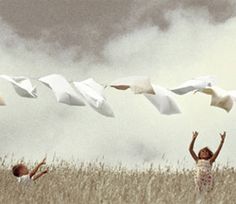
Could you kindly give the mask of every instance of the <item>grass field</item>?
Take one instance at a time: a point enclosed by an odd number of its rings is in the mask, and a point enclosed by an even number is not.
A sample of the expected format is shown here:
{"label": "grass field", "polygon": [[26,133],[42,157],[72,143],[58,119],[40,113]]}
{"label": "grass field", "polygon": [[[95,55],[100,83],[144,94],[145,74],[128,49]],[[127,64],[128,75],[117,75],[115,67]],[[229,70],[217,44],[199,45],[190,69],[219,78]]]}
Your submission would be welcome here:
{"label": "grass field", "polygon": [[[145,170],[129,170],[121,166],[115,167],[109,167],[99,162],[86,164],[82,163],[77,166],[63,161],[49,165],[50,172],[42,178],[29,187],[23,187],[16,182],[16,178],[12,174],[10,164],[4,165],[3,158],[0,170],[0,203],[4,204],[11,203],[9,204],[20,203],[28,204],[39,203],[41,204],[52,203],[58,204],[63,203],[67,204],[74,203],[81,203],[85,204],[94,203],[128,203],[137,204],[141,203],[180,204],[190,204],[195,203],[195,198],[193,176],[193,171],[188,170],[174,171],[170,169],[161,170],[160,167],[156,169],[152,167]],[[215,176],[215,185],[214,190],[206,195],[204,203],[225,204],[236,203],[236,172],[234,168],[227,167],[225,168],[216,168],[214,172]]]}

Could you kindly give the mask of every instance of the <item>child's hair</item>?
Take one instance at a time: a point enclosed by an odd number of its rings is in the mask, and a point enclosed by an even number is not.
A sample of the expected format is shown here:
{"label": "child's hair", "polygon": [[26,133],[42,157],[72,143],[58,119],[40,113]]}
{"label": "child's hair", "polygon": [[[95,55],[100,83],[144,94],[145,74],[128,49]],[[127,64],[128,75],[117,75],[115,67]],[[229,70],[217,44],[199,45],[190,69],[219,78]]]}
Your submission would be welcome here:
{"label": "child's hair", "polygon": [[23,167],[26,167],[22,164],[18,164],[12,167],[12,171],[13,175],[17,177],[21,176],[21,172],[20,172]]}
{"label": "child's hair", "polygon": [[209,154],[209,158],[207,159],[209,159],[213,156],[213,152],[207,147],[205,147],[201,149],[198,154],[198,158],[201,159],[201,155],[200,157],[201,152],[205,150],[206,152],[207,150]]}

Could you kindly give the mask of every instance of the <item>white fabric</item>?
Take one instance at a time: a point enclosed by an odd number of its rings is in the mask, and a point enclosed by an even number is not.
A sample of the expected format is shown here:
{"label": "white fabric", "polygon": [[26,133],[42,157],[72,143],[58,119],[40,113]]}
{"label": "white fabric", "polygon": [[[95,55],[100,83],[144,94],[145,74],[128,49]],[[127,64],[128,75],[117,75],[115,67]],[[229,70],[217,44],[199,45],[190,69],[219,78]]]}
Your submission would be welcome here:
{"label": "white fabric", "polygon": [[235,101],[236,97],[236,91],[227,91],[219,87],[215,86],[211,87],[208,87],[201,90],[200,92],[210,95],[211,95],[211,105],[214,106],[221,108],[227,111],[228,112],[232,109],[234,101]]}
{"label": "white fabric", "polygon": [[4,101],[3,97],[0,96],[0,106],[2,106],[6,105],[5,101]]}
{"label": "white fabric", "polygon": [[195,90],[200,90],[206,87],[209,87],[213,85],[215,80],[213,77],[209,76],[203,76],[193,79],[189,80],[185,82],[179,86],[175,88],[171,89],[171,91],[179,95],[182,95]]}
{"label": "white fabric", "polygon": [[37,79],[48,87],[51,88],[56,98],[59,103],[63,103],[68,105],[81,106],[85,105],[83,101],[81,96],[72,88],[70,84],[63,76],[57,74],[53,74],[40,78],[41,79]]}
{"label": "white fabric", "polygon": [[13,84],[13,86],[17,94],[23,97],[34,98],[38,97],[37,96],[36,91],[36,87],[33,87],[31,81],[30,82],[29,78],[23,76],[17,77],[12,77],[5,75],[0,75],[0,78],[4,79],[8,81]]}
{"label": "white fabric", "polygon": [[234,101],[236,101],[236,90],[232,90],[228,91],[228,93],[231,97],[233,100]]}
{"label": "white fabric", "polygon": [[160,113],[168,115],[181,113],[180,112],[180,110],[177,104],[173,98],[171,94],[172,94],[171,91],[168,90],[160,86],[156,85],[152,85],[155,95],[151,94],[144,94],[147,99],[158,109]]}
{"label": "white fabric", "polygon": [[110,106],[106,101],[106,99],[104,95],[104,87],[99,84],[96,82],[91,78],[88,79],[80,82],[73,82],[76,88],[90,106],[99,113],[106,116],[110,117],[114,117],[114,114]]}
{"label": "white fabric", "polygon": [[17,177],[18,182],[21,184],[28,185],[32,183],[32,179],[30,178],[29,173],[28,175],[24,175],[20,177]]}
{"label": "white fabric", "polygon": [[141,94],[146,93],[153,94],[154,92],[151,84],[150,81],[149,77],[141,76],[129,76],[131,77],[121,78],[116,80],[110,84],[110,86],[116,88],[116,89],[125,90],[129,88],[136,94]]}

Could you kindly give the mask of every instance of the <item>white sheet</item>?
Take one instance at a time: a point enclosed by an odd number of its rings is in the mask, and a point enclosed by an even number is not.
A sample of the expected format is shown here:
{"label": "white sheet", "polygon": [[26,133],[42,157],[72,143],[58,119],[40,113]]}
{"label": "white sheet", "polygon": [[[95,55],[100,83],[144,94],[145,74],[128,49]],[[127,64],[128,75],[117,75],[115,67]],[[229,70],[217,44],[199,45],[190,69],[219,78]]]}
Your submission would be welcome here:
{"label": "white sheet", "polygon": [[111,83],[110,86],[117,89],[121,90],[125,90],[129,88],[136,94],[144,94],[142,93],[154,94],[154,91],[151,85],[149,77],[143,76],[129,76],[131,77],[121,78],[116,80]]}
{"label": "white sheet", "polygon": [[195,90],[200,90],[206,87],[210,87],[211,86],[215,83],[215,79],[213,77],[209,76],[204,76],[189,80],[185,82],[179,86],[175,88],[171,89],[171,91],[179,95],[182,95]]}
{"label": "white sheet", "polygon": [[208,95],[211,95],[211,105],[214,106],[221,108],[228,112],[232,109],[234,102],[236,99],[236,91],[227,91],[221,88],[216,86],[211,86],[213,87],[207,87],[201,90],[200,92],[204,93]]}
{"label": "white sheet", "polygon": [[36,87],[33,87],[31,82],[29,78],[23,76],[17,77],[12,77],[5,75],[0,75],[0,78],[4,79],[11,83],[13,86],[17,94],[23,97],[32,98],[37,98],[36,89]]}
{"label": "white sheet", "polygon": [[57,102],[62,103],[73,106],[84,106],[85,104],[83,101],[81,96],[75,91],[67,80],[62,76],[58,74],[52,74],[47,76],[39,78],[38,80],[50,88],[53,92],[57,100]]}
{"label": "white sheet", "polygon": [[91,78],[88,79],[80,82],[73,82],[74,85],[79,92],[84,98],[87,103],[95,110],[99,113],[105,116],[112,117],[114,117],[114,114],[109,104],[108,104],[104,95],[104,87],[99,84],[96,82]]}
{"label": "white sheet", "polygon": [[5,106],[6,104],[3,98],[3,97],[0,96],[0,106]]}
{"label": "white sheet", "polygon": [[181,112],[177,104],[171,94],[172,94],[171,91],[168,90],[158,85],[152,85],[155,95],[151,94],[144,94],[147,99],[158,109],[160,113],[168,115],[177,114]]}

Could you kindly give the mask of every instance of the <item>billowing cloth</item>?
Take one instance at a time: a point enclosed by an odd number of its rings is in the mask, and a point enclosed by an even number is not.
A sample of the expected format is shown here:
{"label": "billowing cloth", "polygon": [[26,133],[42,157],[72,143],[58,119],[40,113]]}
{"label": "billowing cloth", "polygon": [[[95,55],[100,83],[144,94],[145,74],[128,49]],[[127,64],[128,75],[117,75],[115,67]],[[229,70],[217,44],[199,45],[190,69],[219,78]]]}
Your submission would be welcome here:
{"label": "billowing cloth", "polygon": [[215,83],[215,79],[213,77],[209,76],[203,76],[201,77],[195,78],[187,81],[182,84],[179,86],[175,88],[171,89],[171,91],[179,95],[182,95],[195,90],[200,90],[206,87],[210,87],[211,86]]}
{"label": "billowing cloth", "polygon": [[[173,97],[173,92],[176,94],[183,95],[192,91],[204,93],[211,96],[211,105],[224,109],[228,112],[232,109],[233,105],[236,100],[236,90],[227,91],[214,85],[215,81],[214,77],[208,76],[204,76],[192,79],[185,82],[181,85],[173,89],[167,89],[157,85],[153,85],[150,81],[150,78],[146,76],[130,76],[128,77],[120,78],[107,85],[108,86],[120,90],[125,90],[130,89],[135,94],[142,94],[158,109],[160,113],[168,115],[180,113],[180,110]],[[37,79],[52,90],[58,102],[73,106],[83,106],[87,103],[100,114],[110,117],[114,117],[114,114],[104,95],[104,87],[91,78],[80,82],[75,81],[73,86],[68,82],[64,76],[57,74],[52,74]],[[37,98],[36,89],[32,84],[29,78],[25,77],[26,76],[13,77],[6,75],[0,75],[0,78],[4,79],[12,84],[17,94],[23,97],[33,98]],[[5,105],[4,99],[0,97],[0,106]]]}
{"label": "billowing cloth", "polygon": [[0,96],[0,106],[2,106],[6,105],[5,101],[4,101],[3,97]]}
{"label": "billowing cloth", "polygon": [[194,178],[196,187],[196,190],[200,192],[205,191],[210,191],[213,187],[214,182],[212,173],[211,168],[212,170],[212,165],[210,164],[210,160],[207,160],[201,159],[197,161],[197,164]]}
{"label": "billowing cloth", "polygon": [[221,88],[216,86],[211,86],[213,87],[208,87],[201,90],[200,92],[210,95],[211,95],[211,106],[215,106],[223,109],[227,111],[228,112],[232,109],[234,102],[236,99],[236,91],[227,91]]}
{"label": "billowing cloth", "polygon": [[109,85],[112,87],[121,90],[125,90],[129,88],[136,94],[142,94],[146,93],[150,94],[154,94],[154,92],[151,84],[150,81],[149,77],[141,76],[129,76],[131,77],[121,78],[116,80]]}
{"label": "billowing cloth", "polygon": [[104,87],[99,84],[96,82],[91,78],[88,79],[80,82],[73,82],[76,88],[79,92],[84,98],[87,103],[95,110],[99,113],[106,116],[110,117],[114,117],[114,114],[109,104],[108,104],[104,95]]}
{"label": "billowing cloth", "polygon": [[171,95],[172,94],[171,91],[168,90],[158,85],[152,85],[153,89],[155,94],[144,94],[147,99],[158,109],[160,113],[168,115],[181,113],[180,112],[180,110],[177,104],[174,99]]}
{"label": "billowing cloth", "polygon": [[23,76],[17,77],[12,77],[5,75],[0,75],[0,78],[4,79],[10,82],[13,86],[17,94],[23,97],[32,98],[36,98],[37,96],[36,91],[36,87],[33,87],[31,81],[30,82],[29,78]]}
{"label": "billowing cloth", "polygon": [[134,76],[130,77],[119,79],[114,82],[110,84],[110,86],[116,88],[116,89],[125,90],[129,88],[136,94],[144,94],[145,97],[158,109],[160,113],[168,115],[180,113],[179,107],[171,95],[171,91],[168,90],[162,87],[157,85],[153,85],[150,83],[150,79],[148,77],[138,76]]}
{"label": "billowing cloth", "polygon": [[85,105],[83,101],[81,96],[72,88],[70,84],[63,76],[57,74],[53,74],[40,78],[39,81],[41,82],[51,89],[56,97],[56,98],[59,103],[63,103],[69,105],[79,106],[83,106]]}

